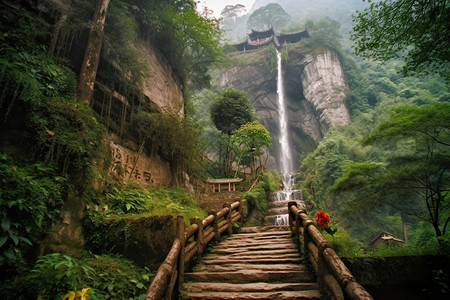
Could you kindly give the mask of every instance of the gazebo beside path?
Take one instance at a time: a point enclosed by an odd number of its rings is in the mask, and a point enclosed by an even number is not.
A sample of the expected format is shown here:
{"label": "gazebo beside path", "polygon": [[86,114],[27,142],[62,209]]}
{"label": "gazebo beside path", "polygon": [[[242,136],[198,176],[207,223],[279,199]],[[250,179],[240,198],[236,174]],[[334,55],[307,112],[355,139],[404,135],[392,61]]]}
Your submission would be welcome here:
{"label": "gazebo beside path", "polygon": [[244,179],[240,178],[234,178],[214,179],[208,178],[205,182],[211,185],[211,191],[214,192],[222,192],[220,191],[228,188],[228,192],[235,192],[236,190],[236,183],[238,183],[242,181]]}

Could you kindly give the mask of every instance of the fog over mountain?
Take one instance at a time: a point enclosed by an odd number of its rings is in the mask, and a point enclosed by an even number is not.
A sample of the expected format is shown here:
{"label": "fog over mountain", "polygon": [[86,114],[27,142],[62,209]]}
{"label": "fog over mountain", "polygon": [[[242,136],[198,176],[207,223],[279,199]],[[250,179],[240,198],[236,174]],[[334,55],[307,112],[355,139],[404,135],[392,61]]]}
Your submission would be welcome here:
{"label": "fog over mountain", "polygon": [[328,17],[341,23],[341,33],[344,37],[348,36],[352,26],[352,20],[351,15],[358,10],[362,10],[370,5],[367,1],[357,0],[270,0],[256,0],[251,8],[246,7],[248,13],[238,18],[232,20],[226,19],[223,20],[223,28],[226,32],[226,39],[230,42],[237,42],[245,39],[247,33],[251,30],[247,26],[247,22],[249,15],[259,8],[271,3],[279,3],[287,13],[292,16],[291,22],[287,26],[288,29],[297,27],[299,29],[307,19],[319,19],[324,17]]}

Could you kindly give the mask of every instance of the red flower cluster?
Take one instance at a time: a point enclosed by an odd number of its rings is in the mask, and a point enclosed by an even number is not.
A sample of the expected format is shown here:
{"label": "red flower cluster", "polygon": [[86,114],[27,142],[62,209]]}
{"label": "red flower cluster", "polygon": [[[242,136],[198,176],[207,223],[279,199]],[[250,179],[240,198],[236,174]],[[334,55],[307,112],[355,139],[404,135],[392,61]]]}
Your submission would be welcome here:
{"label": "red flower cluster", "polygon": [[315,214],[315,218],[319,227],[324,228],[324,229],[328,227],[328,223],[330,222],[330,218],[329,217],[324,211],[318,211],[316,215]]}

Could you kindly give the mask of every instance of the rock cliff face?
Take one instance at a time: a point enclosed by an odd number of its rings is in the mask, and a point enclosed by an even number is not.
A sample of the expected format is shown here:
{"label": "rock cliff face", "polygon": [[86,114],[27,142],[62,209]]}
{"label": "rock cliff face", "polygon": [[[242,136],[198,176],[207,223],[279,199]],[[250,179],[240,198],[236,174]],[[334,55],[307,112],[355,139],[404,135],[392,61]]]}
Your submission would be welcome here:
{"label": "rock cliff face", "polygon": [[[286,111],[288,123],[288,131],[290,143],[296,164],[295,168],[298,167],[301,153],[309,152],[315,147],[329,128],[335,124],[347,124],[350,120],[349,112],[344,103],[344,99],[348,90],[343,71],[342,65],[336,53],[328,49],[319,49],[313,50],[295,46],[289,52],[289,59],[283,63]],[[220,84],[224,86],[233,86],[248,93],[256,112],[258,120],[270,132],[272,139],[272,145],[267,156],[262,158],[263,162],[267,167],[280,170],[278,160],[280,156],[277,94],[276,71],[270,72],[266,63],[268,55],[268,49],[261,49],[260,51],[246,54],[237,54],[235,58],[240,62],[220,74]]]}
{"label": "rock cliff face", "polygon": [[183,87],[180,81],[173,76],[171,67],[161,53],[151,44],[141,42],[136,45],[145,60],[149,70],[142,91],[153,107],[158,111],[168,110],[178,114],[179,116],[184,117],[184,102]]}

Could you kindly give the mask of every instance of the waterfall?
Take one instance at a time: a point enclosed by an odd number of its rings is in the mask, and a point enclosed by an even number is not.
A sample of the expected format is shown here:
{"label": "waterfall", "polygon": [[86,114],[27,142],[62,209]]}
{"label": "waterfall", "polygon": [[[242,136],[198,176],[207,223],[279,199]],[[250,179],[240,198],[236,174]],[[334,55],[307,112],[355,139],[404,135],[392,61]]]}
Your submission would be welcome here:
{"label": "waterfall", "polygon": [[279,138],[280,156],[281,170],[280,170],[283,175],[283,185],[285,191],[290,192],[292,188],[293,183],[293,179],[290,174],[293,170],[293,164],[291,150],[288,137],[287,121],[286,108],[284,96],[284,86],[282,64],[282,57],[280,51],[277,50],[277,84],[278,104],[279,126],[280,131]]}
{"label": "waterfall", "polygon": [[283,190],[273,193],[271,198],[272,200],[269,204],[268,214],[265,218],[266,224],[281,226],[288,225],[287,202],[294,200],[298,202],[299,191],[293,191],[292,189],[294,182],[293,172],[294,166],[292,158],[291,148],[289,144],[287,121],[286,108],[284,96],[282,61],[281,53],[277,50],[277,84],[278,104],[279,126],[279,150],[280,170],[283,175]]}

